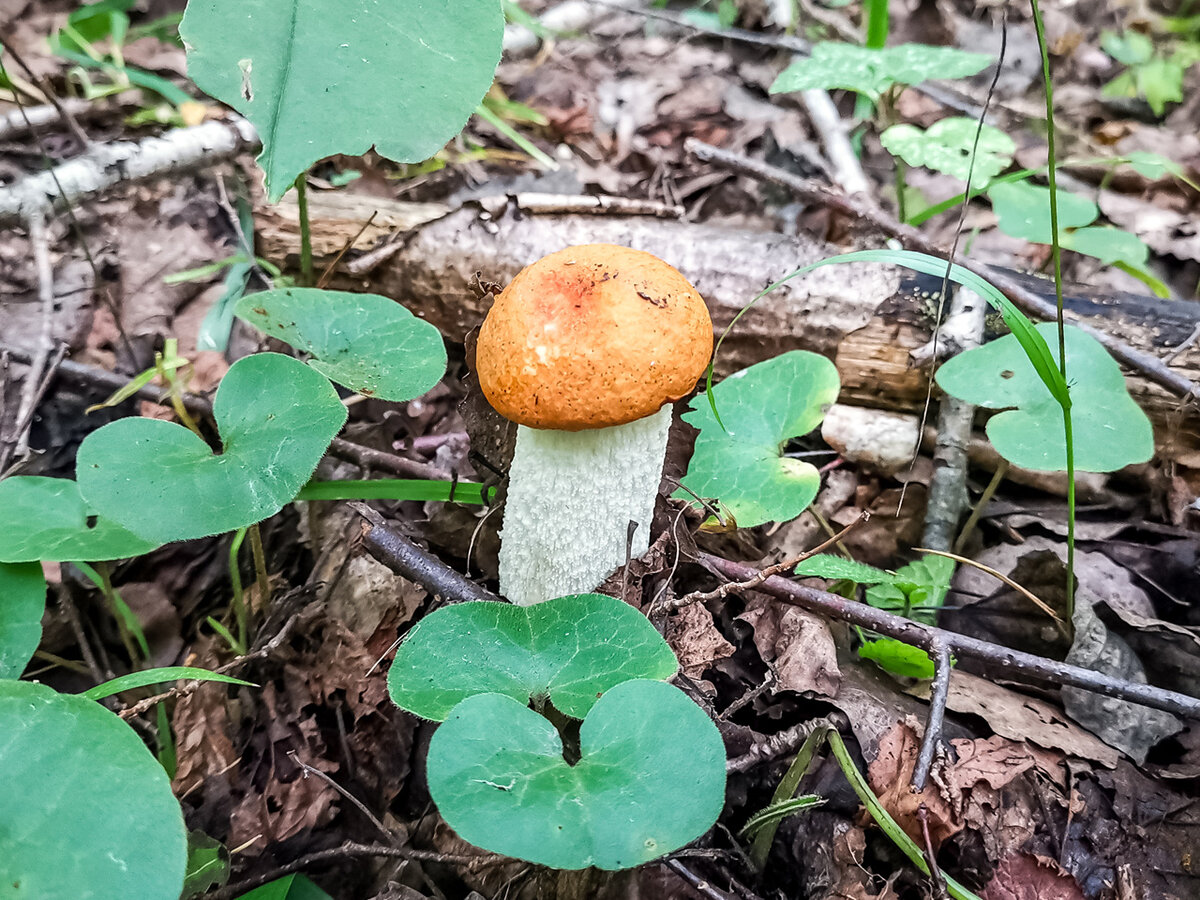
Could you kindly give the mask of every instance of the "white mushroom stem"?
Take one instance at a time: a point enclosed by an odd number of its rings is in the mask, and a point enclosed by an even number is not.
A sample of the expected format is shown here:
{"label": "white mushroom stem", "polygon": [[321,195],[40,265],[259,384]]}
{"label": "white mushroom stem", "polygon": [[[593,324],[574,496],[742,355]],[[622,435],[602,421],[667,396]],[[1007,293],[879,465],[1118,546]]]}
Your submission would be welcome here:
{"label": "white mushroom stem", "polygon": [[565,595],[592,591],[626,560],[629,522],[637,523],[629,553],[633,559],[647,551],[654,504],[661,478],[672,412],[669,404],[655,414],[625,425],[571,432],[518,427],[514,458],[511,466],[499,557],[500,592],[517,605],[527,606]]}

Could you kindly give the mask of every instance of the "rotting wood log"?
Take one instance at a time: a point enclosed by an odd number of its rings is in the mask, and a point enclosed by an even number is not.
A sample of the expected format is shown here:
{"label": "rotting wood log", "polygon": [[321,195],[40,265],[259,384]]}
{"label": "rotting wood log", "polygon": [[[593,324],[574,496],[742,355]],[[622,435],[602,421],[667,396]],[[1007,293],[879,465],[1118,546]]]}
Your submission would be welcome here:
{"label": "rotting wood log", "polygon": [[[474,289],[478,278],[504,284],[528,263],[567,245],[595,242],[617,243],[651,252],[680,269],[708,301],[718,337],[761,289],[801,266],[840,252],[811,238],[640,216],[598,215],[530,215],[519,208],[519,198],[481,205],[472,203],[453,210],[425,203],[415,216],[412,204],[361,196],[358,214],[343,196],[332,209],[319,192],[309,198],[318,271],[369,220],[405,223],[391,237],[398,247],[367,272],[352,275],[346,267],[371,246],[360,244],[343,258],[328,284],[329,288],[377,292],[394,298],[439,328],[449,339],[461,339],[481,322],[490,302]],[[829,266],[788,282],[745,312],[721,347],[716,371],[726,374],[788,350],[805,349],[834,358],[842,379],[841,402],[892,410],[913,411],[923,407],[928,387],[928,365],[915,365],[910,354],[930,342],[938,279],[907,276],[886,265]],[[1200,304],[1074,287],[1067,291],[1067,305],[1086,323],[1117,336],[1135,348],[1161,356],[1185,341],[1200,323]],[[1133,397],[1152,418],[1161,458],[1200,469],[1200,412],[1135,374],[1127,378]],[[256,211],[260,254],[292,271],[299,266],[299,228],[294,203]],[[1200,378],[1200,349],[1194,346],[1179,354],[1171,364],[1190,379]],[[1019,276],[1037,290],[1046,291],[1046,281],[1032,276]]]}

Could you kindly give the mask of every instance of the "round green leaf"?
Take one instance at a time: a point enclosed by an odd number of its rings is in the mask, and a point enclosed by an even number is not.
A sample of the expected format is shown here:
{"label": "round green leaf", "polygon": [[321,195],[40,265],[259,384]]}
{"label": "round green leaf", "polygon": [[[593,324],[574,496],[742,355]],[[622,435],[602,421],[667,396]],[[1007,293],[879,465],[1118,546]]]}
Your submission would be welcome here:
{"label": "round green leaf", "polygon": [[127,558],[147,553],[159,546],[159,542],[140,538],[111,520],[95,515],[82,498],[77,483],[69,479],[34,476],[15,476],[0,481],[0,562],[49,561],[98,561]]}
{"label": "round green leaf", "polygon": [[785,521],[799,515],[816,497],[820,480],[818,470],[808,462],[779,456],[784,441],[807,434],[819,425],[828,407],[835,401],[840,387],[836,367],[824,357],[805,351],[792,351],[740,371],[713,387],[713,398],[722,421],[716,421],[707,395],[695,397],[683,419],[700,431],[683,485],[691,492],[680,490],[674,496],[691,500],[695,496],[718,500],[733,515],[739,527],[750,527],[769,521]]}
{"label": "round green leaf", "polygon": [[458,704],[432,737],[427,762],[429,790],[444,819],[462,838],[486,850],[560,869],[598,868],[611,871],[636,866],[671,852],[703,834],[714,823],[724,804],[725,750],[719,731],[703,711],[677,689],[663,682],[636,680],[614,686],[597,701],[580,728],[581,759],[572,767],[565,762],[560,737],[551,723],[516,700],[500,694],[475,695]]}
{"label": "round green leaf", "polygon": [[925,130],[909,124],[897,124],[886,129],[880,136],[881,144],[892,154],[901,158],[911,166],[922,166],[965,181],[971,172],[972,188],[981,188],[1009,165],[1016,150],[1015,142],[1005,133],[990,125],[983,125],[976,148],[977,121],[966,117],[948,117],[937,122]]}
{"label": "round green leaf", "polygon": [[303,487],[348,415],[326,377],[292,358],[267,352],[237,360],[221,382],[212,407],[223,445],[223,452],[215,455],[206,443],[183,426],[147,418],[124,418],[98,429],[84,440],[77,455],[77,477],[82,495],[95,509],[142,537],[161,542],[199,538],[248,526],[276,513]]}
{"label": "round green leaf", "polygon": [[525,705],[532,699],[549,698],[557,709],[576,718],[583,718],[601,693],[626,680],[670,678],[677,670],[677,659],[663,638],[640,612],[619,599],[599,594],[568,595],[525,608],[498,602],[475,602],[443,607],[421,620],[401,645],[388,674],[389,692],[395,704],[423,718],[440,721],[464,698],[483,693],[503,694]]}
{"label": "round green leaf", "polygon": [[417,162],[431,157],[456,135],[488,89],[500,57],[504,20],[497,0],[456,0],[452,3],[429,3],[411,0],[191,0],[178,30],[188,49],[188,74],[202,90],[239,111],[255,125],[264,146],[259,162],[264,171],[269,201],[275,202],[313,162],[334,154],[359,155],[374,145],[381,155],[399,162]]}
{"label": "round green leaf", "polygon": [[264,332],[316,357],[308,364],[332,380],[365,395],[399,402],[417,397],[434,387],[445,372],[447,357],[442,337],[434,326],[418,318],[397,302],[378,295],[331,291],[311,288],[286,288],[247,295],[238,302],[235,315]]}
{"label": "round green leaf", "polygon": [[[953,357],[938,370],[935,380],[948,393],[971,404],[1003,410],[988,421],[987,434],[997,451],[1014,465],[1042,471],[1061,471],[1066,469],[1066,446],[1061,407],[1052,399],[1014,336],[1009,335]],[[1150,459],[1154,450],[1152,424],[1129,395],[1119,366],[1096,340],[1078,328],[1067,327],[1065,334],[1076,468],[1082,471],[1107,472]],[[1057,366],[1058,355],[1057,330],[1053,322],[1035,326],[1044,337]]]}
{"label": "round green leaf", "polygon": [[773,93],[798,91],[809,89],[846,89],[877,96],[895,84],[915,85],[929,79],[949,79],[971,77],[994,61],[989,55],[964,51],[951,47],[911,44],[879,49],[867,48],[840,42],[819,42],[813,44],[810,56],[796,58],[778,77],[769,90]]}
{"label": "round green leaf", "polygon": [[[1035,242],[1048,244],[1052,242],[1050,219],[1050,192],[1048,188],[1022,181],[998,183],[986,191],[998,220],[998,228],[1010,236]],[[1059,232],[1089,225],[1099,216],[1099,208],[1089,198],[1059,190],[1057,194]]]}
{"label": "round green leaf", "polygon": [[30,682],[0,681],[0,817],[0,896],[14,900],[177,900],[183,884],[187,852],[184,822],[165,771],[128,725],[97,703]]}
{"label": "round green leaf", "polygon": [[37,562],[25,563],[0,563],[0,680],[19,678],[40,642],[42,633],[41,622],[45,607],[46,584],[41,567]]}

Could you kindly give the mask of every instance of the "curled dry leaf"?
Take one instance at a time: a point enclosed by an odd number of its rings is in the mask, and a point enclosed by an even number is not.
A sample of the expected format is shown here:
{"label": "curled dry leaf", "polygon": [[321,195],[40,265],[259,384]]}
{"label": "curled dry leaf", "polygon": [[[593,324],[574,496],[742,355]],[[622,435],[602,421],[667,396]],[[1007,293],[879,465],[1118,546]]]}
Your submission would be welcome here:
{"label": "curled dry leaf", "polygon": [[713,663],[733,655],[735,648],[716,628],[712,614],[701,603],[693,603],[682,608],[667,621],[665,637],[678,659],[682,673],[696,682],[701,681],[704,673]]}
{"label": "curled dry leaf", "polygon": [[811,614],[792,606],[785,606],[761,595],[753,595],[747,609],[737,618],[750,624],[753,629],[755,645],[763,659],[776,672],[777,688],[805,692],[812,692],[829,697],[836,696],[841,677],[837,661],[836,648],[827,624]]}

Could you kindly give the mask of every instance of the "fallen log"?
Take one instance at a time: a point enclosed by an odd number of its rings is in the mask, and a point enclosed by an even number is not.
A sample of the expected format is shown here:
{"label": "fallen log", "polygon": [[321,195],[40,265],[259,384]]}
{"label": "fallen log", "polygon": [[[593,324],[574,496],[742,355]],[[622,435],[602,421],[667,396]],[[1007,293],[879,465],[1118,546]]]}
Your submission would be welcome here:
{"label": "fallen log", "polygon": [[[333,209],[319,193],[309,200],[318,270],[333,260],[375,212],[375,223],[397,221],[390,249],[371,251],[362,266],[364,245],[342,256],[327,284],[332,288],[376,292],[392,297],[437,326],[450,339],[461,339],[481,322],[490,302],[475,289],[479,279],[504,284],[529,262],[575,243],[610,242],[643,249],[671,262],[693,282],[708,302],[718,337],[762,288],[806,264],[839,252],[810,238],[643,216],[566,214],[538,215],[522,210],[520,195],[468,204],[456,209],[427,205],[414,217],[412,203],[340,196]],[[905,275],[890,266],[857,264],[824,268],[789,281],[743,313],[722,346],[716,364],[721,375],[789,350],[805,349],[834,358],[842,378],[841,402],[889,410],[913,411],[925,404],[929,366],[912,364],[911,353],[930,342],[940,280]],[[1137,349],[1161,356],[1186,341],[1200,325],[1200,305],[1075,287],[1068,290],[1067,304],[1080,320],[1120,338]],[[1200,469],[1200,411],[1135,373],[1126,377],[1133,396],[1153,420],[1161,458]],[[299,227],[295,205],[286,203],[256,211],[261,254],[293,272],[299,265]],[[1191,345],[1171,365],[1192,380],[1200,376],[1200,349]],[[1030,276],[1018,276],[1039,291],[1047,290],[1046,281]]]}

